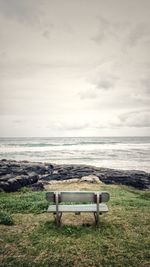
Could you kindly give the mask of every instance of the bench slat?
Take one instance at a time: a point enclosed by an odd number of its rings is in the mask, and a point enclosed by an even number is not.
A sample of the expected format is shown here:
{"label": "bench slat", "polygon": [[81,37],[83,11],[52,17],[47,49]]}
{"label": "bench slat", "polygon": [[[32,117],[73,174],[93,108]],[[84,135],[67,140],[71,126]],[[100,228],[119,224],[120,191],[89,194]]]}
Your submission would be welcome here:
{"label": "bench slat", "polygon": [[[97,210],[97,205],[95,204],[80,204],[78,205],[59,205],[59,212],[96,212]],[[108,212],[108,208],[106,204],[102,203],[100,204],[99,205],[99,212]],[[49,206],[47,211],[52,213],[55,212],[56,212],[56,205],[51,205]]]}
{"label": "bench slat", "polygon": [[62,192],[60,193],[61,201],[62,202],[83,202],[87,203],[85,202],[90,202],[94,203],[95,201],[95,197],[94,199],[95,193],[93,192]]}
{"label": "bench slat", "polygon": [[[59,192],[58,190],[59,196],[59,202],[82,202],[84,203],[89,202],[93,203],[96,202],[96,193],[98,192],[81,191],[83,192],[75,191],[74,192],[68,191],[70,192],[63,191]],[[99,192],[100,196],[100,202],[105,202],[109,201],[110,195],[109,197],[109,193],[105,192]],[[56,192],[48,192],[47,191],[46,196],[47,201],[51,202],[55,202],[55,198]]]}

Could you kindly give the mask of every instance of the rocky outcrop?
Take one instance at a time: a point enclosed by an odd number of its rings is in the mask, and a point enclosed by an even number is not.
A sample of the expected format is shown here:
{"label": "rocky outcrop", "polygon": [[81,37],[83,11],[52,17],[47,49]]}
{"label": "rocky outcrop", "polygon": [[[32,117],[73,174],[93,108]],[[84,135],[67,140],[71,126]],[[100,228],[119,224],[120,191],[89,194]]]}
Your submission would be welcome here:
{"label": "rocky outcrop", "polygon": [[22,187],[26,186],[31,188],[33,190],[40,190],[44,189],[44,185],[43,185],[42,181],[39,182],[40,177],[43,175],[51,175],[53,171],[53,165],[51,164],[37,163],[33,163],[25,161],[17,162],[18,161],[2,160],[0,162],[0,190],[2,191],[9,192],[13,192],[17,191]]}
{"label": "rocky outcrop", "polygon": [[[100,168],[91,166],[81,165],[59,165],[46,163],[42,163],[23,161],[4,160],[0,160],[0,191],[13,192],[18,190],[22,187],[26,186],[30,187],[34,190],[44,190],[44,185],[55,180],[59,181],[75,179],[79,179],[83,180],[88,179],[92,176],[97,177],[97,183],[98,179],[102,182],[106,184],[121,184],[134,187],[138,189],[150,189],[150,174],[143,171],[135,171],[117,170],[105,168]],[[93,180],[90,181],[93,182]]]}

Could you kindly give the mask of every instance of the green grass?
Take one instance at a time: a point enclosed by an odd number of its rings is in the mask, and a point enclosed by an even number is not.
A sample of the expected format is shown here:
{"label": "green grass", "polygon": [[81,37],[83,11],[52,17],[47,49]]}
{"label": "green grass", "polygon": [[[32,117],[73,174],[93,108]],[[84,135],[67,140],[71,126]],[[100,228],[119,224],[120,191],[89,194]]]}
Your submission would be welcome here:
{"label": "green grass", "polygon": [[12,216],[7,212],[5,211],[0,211],[0,224],[9,225],[13,225],[14,223]]}
{"label": "green grass", "polygon": [[[0,193],[0,207],[3,212],[11,215],[14,222],[13,226],[0,225],[0,247],[1,251],[0,258],[0,266],[25,266],[75,267],[146,267],[150,266],[149,256],[150,258],[149,250],[150,240],[149,236],[150,228],[149,224],[150,218],[149,212],[150,200],[150,192],[139,191],[123,186],[103,186],[102,190],[110,192],[111,198],[109,202],[109,211],[106,215],[102,215],[100,228],[96,228],[94,224],[94,220],[91,214],[78,216],[70,214],[63,216],[63,222],[60,228],[56,227],[53,220],[53,216],[46,213],[47,205],[45,198],[45,192],[26,192],[26,191],[15,193]],[[96,189],[99,190],[99,185]]]}
{"label": "green grass", "polygon": [[45,198],[45,193],[43,192],[22,192],[18,193],[0,193],[0,207],[1,209],[10,213],[40,213],[45,212],[48,206],[47,202]]}

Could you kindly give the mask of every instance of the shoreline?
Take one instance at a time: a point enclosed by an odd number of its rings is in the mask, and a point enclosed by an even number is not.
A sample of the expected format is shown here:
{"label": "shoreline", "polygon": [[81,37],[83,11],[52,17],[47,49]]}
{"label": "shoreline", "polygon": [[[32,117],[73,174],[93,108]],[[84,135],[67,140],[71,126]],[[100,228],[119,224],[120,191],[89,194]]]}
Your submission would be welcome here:
{"label": "shoreline", "polygon": [[136,170],[121,170],[108,168],[104,168],[87,165],[81,164],[55,164],[39,162],[23,161],[10,160],[2,159],[0,162],[0,191],[10,192],[14,192],[26,186],[31,188],[36,191],[37,190],[43,190],[45,185],[46,185],[52,181],[60,181],[76,179],[80,179],[85,176],[89,176],[92,175],[97,176],[99,180],[105,184],[119,184],[133,187],[137,189],[144,190],[150,189],[150,174],[144,171]]}

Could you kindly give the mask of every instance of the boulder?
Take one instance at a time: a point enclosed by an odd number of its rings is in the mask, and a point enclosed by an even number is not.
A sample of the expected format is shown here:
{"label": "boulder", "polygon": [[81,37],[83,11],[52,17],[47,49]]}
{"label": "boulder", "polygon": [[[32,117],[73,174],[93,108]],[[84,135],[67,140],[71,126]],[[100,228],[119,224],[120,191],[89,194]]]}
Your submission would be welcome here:
{"label": "boulder", "polygon": [[97,176],[93,175],[89,175],[87,176],[83,176],[80,180],[80,182],[84,182],[93,183],[99,184],[102,183]]}
{"label": "boulder", "polygon": [[17,179],[13,178],[12,178],[8,180],[9,188],[9,192],[14,192],[21,188],[21,185]]}

